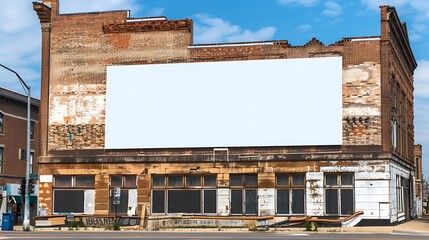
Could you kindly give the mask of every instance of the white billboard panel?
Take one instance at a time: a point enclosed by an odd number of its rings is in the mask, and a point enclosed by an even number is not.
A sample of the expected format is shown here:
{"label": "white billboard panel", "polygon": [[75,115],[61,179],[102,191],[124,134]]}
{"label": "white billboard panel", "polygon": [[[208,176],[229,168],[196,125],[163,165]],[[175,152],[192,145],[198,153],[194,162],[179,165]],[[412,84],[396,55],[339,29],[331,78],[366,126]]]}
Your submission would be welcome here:
{"label": "white billboard panel", "polygon": [[342,145],[342,57],[325,57],[318,58],[240,61],[197,63],[156,64],[125,66],[111,66],[107,68],[107,75],[105,149],[157,148],[204,147],[282,146],[313,145]]}

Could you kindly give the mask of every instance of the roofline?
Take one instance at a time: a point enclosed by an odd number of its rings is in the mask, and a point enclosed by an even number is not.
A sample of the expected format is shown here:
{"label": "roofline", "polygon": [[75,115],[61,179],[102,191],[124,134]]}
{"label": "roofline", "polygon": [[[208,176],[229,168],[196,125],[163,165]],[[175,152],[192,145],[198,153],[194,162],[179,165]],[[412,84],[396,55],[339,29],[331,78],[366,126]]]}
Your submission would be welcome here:
{"label": "roofline", "polygon": [[[0,88],[0,96],[1,96],[18,101],[26,104],[28,100],[26,95],[20,93],[12,90],[1,87]],[[31,100],[31,105],[39,107],[40,105],[40,100],[32,97]]]}
{"label": "roofline", "polygon": [[256,46],[270,45],[283,44],[288,44],[288,41],[284,40],[275,40],[271,41],[263,41],[243,42],[235,42],[219,43],[199,44],[193,44],[187,47],[190,49],[203,48],[212,48],[231,47],[237,47]]}

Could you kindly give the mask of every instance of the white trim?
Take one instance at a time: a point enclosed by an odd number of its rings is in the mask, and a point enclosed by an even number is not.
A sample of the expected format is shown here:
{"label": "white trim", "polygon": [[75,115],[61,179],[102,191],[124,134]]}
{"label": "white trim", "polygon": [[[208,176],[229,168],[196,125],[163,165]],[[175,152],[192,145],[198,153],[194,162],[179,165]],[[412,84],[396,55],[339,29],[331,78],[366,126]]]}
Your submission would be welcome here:
{"label": "white trim", "polygon": [[368,41],[378,41],[382,38],[378,37],[373,37],[371,38],[354,38],[350,39],[351,42],[355,42]]}
{"label": "white trim", "polygon": [[228,47],[232,47],[249,46],[253,46],[270,45],[274,45],[274,42],[261,42],[259,43],[239,43],[223,44],[219,44],[201,45],[194,45],[188,46],[188,49],[209,48],[213,48]]}
{"label": "white trim", "polygon": [[[7,113],[4,113],[3,111],[4,116],[6,116],[22,120],[25,120],[26,122],[27,118],[26,117],[22,117],[15,115]],[[34,122],[37,123],[40,121],[33,119],[30,120]]]}
{"label": "white trim", "polygon": [[167,20],[166,17],[154,17],[150,18],[145,18],[131,19],[127,19],[126,22],[140,22],[155,21],[160,21]]}
{"label": "white trim", "polygon": [[6,146],[4,144],[0,144],[0,147],[3,148]]}

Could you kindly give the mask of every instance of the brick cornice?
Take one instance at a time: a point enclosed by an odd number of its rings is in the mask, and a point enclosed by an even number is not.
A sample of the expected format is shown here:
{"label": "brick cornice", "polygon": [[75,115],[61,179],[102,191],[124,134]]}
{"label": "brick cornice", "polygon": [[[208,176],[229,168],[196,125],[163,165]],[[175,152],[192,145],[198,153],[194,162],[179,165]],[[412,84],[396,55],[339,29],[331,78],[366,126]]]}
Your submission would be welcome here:
{"label": "brick cornice", "polygon": [[33,2],[33,8],[36,12],[38,16],[41,23],[50,23],[51,21],[51,8],[41,3],[37,2]]}
{"label": "brick cornice", "polygon": [[163,31],[182,30],[186,30],[192,32],[192,19],[185,19],[183,20],[164,20],[133,22],[119,23],[118,25],[117,23],[105,25],[104,24],[103,29],[104,33],[115,33],[138,32],[144,32]]}

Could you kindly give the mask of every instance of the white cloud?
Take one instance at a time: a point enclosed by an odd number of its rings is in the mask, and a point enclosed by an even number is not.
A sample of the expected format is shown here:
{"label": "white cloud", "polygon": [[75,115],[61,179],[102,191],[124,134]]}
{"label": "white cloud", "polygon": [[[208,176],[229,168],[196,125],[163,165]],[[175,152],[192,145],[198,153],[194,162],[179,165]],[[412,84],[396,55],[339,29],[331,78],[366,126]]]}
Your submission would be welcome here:
{"label": "white cloud", "polygon": [[67,13],[90,12],[106,11],[117,10],[131,10],[131,14],[136,12],[140,9],[136,0],[89,0],[91,1],[85,0],[60,0],[60,8],[59,6],[60,13]]}
{"label": "white cloud", "polygon": [[303,25],[299,25],[297,28],[298,31],[302,32],[306,32],[312,29],[312,26],[308,24],[301,24]]}
{"label": "white cloud", "polygon": [[[40,51],[41,43],[41,35],[40,24],[37,15],[34,11],[31,1],[12,1],[0,0],[0,4],[7,7],[8,10],[0,15],[0,63],[16,71],[25,82],[32,87],[32,96],[39,97],[40,63],[41,55]],[[6,88],[22,93],[24,92],[15,74],[3,68],[0,68],[0,86]]]}
{"label": "white cloud", "polygon": [[284,5],[291,4],[295,4],[304,6],[308,7],[313,6],[319,2],[319,0],[277,0],[278,3]]}
{"label": "white cloud", "polygon": [[379,10],[379,6],[386,5],[394,6],[398,8],[401,7],[402,7],[410,2],[409,0],[362,0],[360,1],[370,9],[375,10]]}
{"label": "white cloud", "polygon": [[412,22],[409,22],[409,26],[411,26],[410,33],[410,40],[417,41],[422,39],[421,35],[428,35],[426,30],[429,22],[429,0],[382,0],[378,1],[370,0],[361,0],[361,3],[369,9],[378,11],[380,5],[388,5],[396,7],[398,11],[402,12],[405,17],[408,16],[412,17]]}
{"label": "white cloud", "polygon": [[13,1],[13,4],[6,0],[0,0],[0,4],[5,7],[0,15],[0,31],[5,33],[16,32],[28,28],[32,26],[32,19],[35,15],[31,2],[27,1]]}
{"label": "white cloud", "polygon": [[342,7],[337,3],[332,1],[328,1],[323,4],[325,8],[324,12],[323,10],[323,15],[333,17],[340,15],[342,12]]}
{"label": "white cloud", "polygon": [[248,29],[242,29],[240,26],[231,24],[231,23],[220,18],[211,17],[207,15],[201,14],[197,14],[194,19],[195,39],[195,43],[204,43],[227,42],[256,41],[263,40],[267,40],[272,39],[275,33],[276,28],[272,27],[265,27],[260,29],[256,31],[252,31]]}
{"label": "white cloud", "polygon": [[429,100],[429,60],[422,60],[418,61],[418,67],[415,72],[414,75],[415,95],[416,98],[420,98]]}
{"label": "white cloud", "polygon": [[[415,72],[414,77],[415,103],[415,144],[419,143],[423,145],[423,150],[425,155],[427,156],[429,143],[429,85],[429,60],[424,59],[418,61],[418,67]],[[429,163],[425,161],[424,165],[427,165],[423,168],[429,171]],[[429,172],[425,171],[426,174],[429,174]]]}

